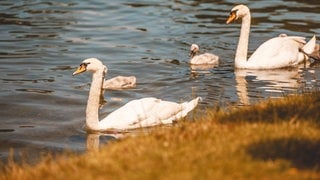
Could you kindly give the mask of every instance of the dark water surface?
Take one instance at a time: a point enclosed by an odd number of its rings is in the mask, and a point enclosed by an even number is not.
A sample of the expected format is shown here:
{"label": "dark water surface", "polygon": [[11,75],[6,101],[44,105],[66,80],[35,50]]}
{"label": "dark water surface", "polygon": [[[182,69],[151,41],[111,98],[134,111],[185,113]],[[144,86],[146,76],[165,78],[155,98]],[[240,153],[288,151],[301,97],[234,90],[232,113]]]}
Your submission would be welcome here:
{"label": "dark water surface", "polygon": [[[238,106],[250,104],[262,99],[311,90],[320,90],[320,66],[286,70],[258,71],[234,71],[234,56],[240,28],[239,22],[229,25],[224,24],[231,8],[240,1],[223,0],[219,1],[148,1],[138,0],[133,3],[125,1],[67,1],[10,1],[0,1],[0,154],[0,159],[5,162],[12,148],[18,160],[20,156],[25,156],[32,162],[45,152],[60,152],[67,149],[82,152],[86,150],[86,144],[94,143],[96,136],[88,137],[83,128],[85,119],[85,109],[91,77],[88,73],[72,78],[72,73],[82,60],[89,57],[97,57],[109,66],[109,77],[120,75],[133,75],[138,78],[137,88],[126,91],[107,91],[104,98],[109,102],[101,111],[100,115],[105,116],[110,112],[131,100],[143,97],[152,96],[178,102],[189,100],[197,95],[203,97],[200,107],[231,104]],[[251,8],[253,18],[249,49],[250,53],[261,43],[282,33],[310,38],[314,34],[320,37],[320,1],[299,1],[278,0],[274,1],[241,1]],[[213,69],[192,72],[188,63],[188,51],[191,43],[198,43],[203,51],[212,52],[220,56],[220,65]],[[105,136],[105,142],[114,137]],[[179,64],[169,62],[179,60]]]}

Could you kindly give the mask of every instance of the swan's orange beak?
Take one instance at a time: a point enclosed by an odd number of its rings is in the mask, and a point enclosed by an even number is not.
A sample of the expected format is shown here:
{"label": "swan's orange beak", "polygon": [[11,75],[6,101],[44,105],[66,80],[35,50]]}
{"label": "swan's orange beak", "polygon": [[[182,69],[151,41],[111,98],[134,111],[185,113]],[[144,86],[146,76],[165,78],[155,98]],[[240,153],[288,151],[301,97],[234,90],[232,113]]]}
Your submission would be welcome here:
{"label": "swan's orange beak", "polygon": [[87,64],[83,63],[81,64],[80,65],[77,69],[78,70],[74,71],[72,75],[74,76],[75,75],[82,73],[86,71]]}
{"label": "swan's orange beak", "polygon": [[236,11],[232,11],[231,13],[230,11],[230,14],[226,22],[226,24],[228,24],[233,21],[236,20],[237,15],[236,17]]}

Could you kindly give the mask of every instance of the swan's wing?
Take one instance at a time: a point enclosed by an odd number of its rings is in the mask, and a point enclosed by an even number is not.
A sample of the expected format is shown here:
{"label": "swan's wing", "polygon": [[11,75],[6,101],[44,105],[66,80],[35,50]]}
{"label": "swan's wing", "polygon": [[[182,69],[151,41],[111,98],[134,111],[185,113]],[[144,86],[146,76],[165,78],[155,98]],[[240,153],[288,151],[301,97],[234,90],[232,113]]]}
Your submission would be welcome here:
{"label": "swan's wing", "polygon": [[216,55],[208,53],[204,53],[206,54],[203,54],[195,56],[190,60],[190,64],[198,65],[202,64],[200,65],[209,64],[218,64],[219,62],[219,57]]}
{"label": "swan's wing", "polygon": [[305,43],[305,38],[296,36],[288,36],[286,37],[276,37],[269,40],[260,45],[257,49],[248,60],[248,66],[250,69],[250,66],[265,68],[278,68],[285,67],[293,65],[300,63],[301,59],[299,57],[299,48],[303,47]]}
{"label": "swan's wing", "polygon": [[135,100],[131,101],[122,107],[118,109],[110,114],[105,118],[99,122],[99,126],[103,128],[110,129],[122,129],[120,130],[152,126],[162,124],[172,123],[173,120],[179,119],[187,115],[187,113],[196,107],[200,98],[197,98],[189,102],[184,103],[180,104],[173,102],[167,101],[163,101],[159,99],[153,98],[142,98],[144,99]]}
{"label": "swan's wing", "polygon": [[136,85],[136,77],[134,76],[118,76],[111,79],[105,80],[103,84],[103,89],[108,89],[112,90],[123,89],[134,88]]}
{"label": "swan's wing", "polygon": [[295,41],[301,45],[302,47],[305,43],[306,45],[306,39],[304,37],[298,36],[288,36],[283,38],[288,39]]}

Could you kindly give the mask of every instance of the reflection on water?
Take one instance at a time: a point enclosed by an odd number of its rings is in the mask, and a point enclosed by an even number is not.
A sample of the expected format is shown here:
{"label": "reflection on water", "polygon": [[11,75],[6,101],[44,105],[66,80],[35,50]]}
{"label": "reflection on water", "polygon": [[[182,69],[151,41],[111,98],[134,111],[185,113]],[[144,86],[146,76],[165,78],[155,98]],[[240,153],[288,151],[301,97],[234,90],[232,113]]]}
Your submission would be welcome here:
{"label": "reflection on water", "polygon": [[282,97],[289,94],[294,94],[306,92],[319,90],[319,86],[316,85],[319,80],[318,79],[319,75],[317,75],[315,69],[308,67],[301,66],[298,68],[286,69],[264,70],[249,70],[241,69],[235,70],[235,74],[237,94],[239,98],[241,104],[245,105],[249,105],[260,99],[271,97]]}
{"label": "reflection on water", "polygon": [[[59,1],[50,2],[45,0],[18,1],[0,0],[0,47],[0,110],[0,158],[3,162],[8,158],[10,148],[14,148],[14,157],[19,160],[19,154],[24,154],[32,162],[45,152],[60,152],[67,149],[79,152],[85,151],[87,142],[92,142],[84,130],[85,108],[91,79],[90,75],[83,75],[76,79],[71,76],[73,71],[84,58],[97,57],[107,64],[109,69],[108,77],[113,77],[118,75],[129,76],[133,75],[137,77],[137,85],[134,89],[123,91],[106,91],[105,96],[107,103],[99,114],[103,117],[132,99],[151,96],[171,101],[182,102],[197,96],[203,97],[200,108],[217,105],[232,105],[236,106],[250,104],[265,98],[276,97],[307,90],[319,90],[320,69],[319,64],[311,68],[303,67],[297,70],[257,71],[234,71],[233,60],[239,34],[239,23],[226,25],[225,21],[231,8],[238,2],[228,0],[214,1],[167,1],[155,2],[138,0],[133,3],[125,1]],[[298,2],[282,0],[278,1],[251,1],[247,3],[251,9],[253,18],[249,48],[250,53],[263,42],[282,33],[310,38],[313,34],[320,35],[319,14],[320,1],[304,1]],[[190,67],[189,63],[188,51],[192,43],[197,43],[204,51],[213,52],[220,57],[219,67]],[[114,138],[101,136],[99,140],[103,143]]]}
{"label": "reflection on water", "polygon": [[[250,97],[254,96],[267,97],[279,96],[283,96],[288,93],[296,93],[299,86],[299,82],[300,76],[297,69],[288,69],[266,70],[244,70],[235,70],[235,74],[237,93],[240,99],[240,103],[244,105],[251,105]],[[254,91],[250,90],[250,86],[254,86],[256,90]]]}
{"label": "reflection on water", "polygon": [[[94,151],[99,150],[100,145],[107,143],[109,141],[116,140],[124,136],[123,134],[98,134],[88,133],[86,139],[86,150],[90,151]],[[100,144],[100,139],[102,139],[101,142]]]}

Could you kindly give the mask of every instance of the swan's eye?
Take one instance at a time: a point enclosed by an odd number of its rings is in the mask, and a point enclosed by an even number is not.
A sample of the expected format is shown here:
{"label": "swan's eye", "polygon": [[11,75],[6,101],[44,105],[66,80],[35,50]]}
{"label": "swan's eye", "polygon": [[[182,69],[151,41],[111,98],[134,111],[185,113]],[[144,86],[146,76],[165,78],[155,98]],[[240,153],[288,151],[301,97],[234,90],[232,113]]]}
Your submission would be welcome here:
{"label": "swan's eye", "polygon": [[89,63],[89,62],[87,63],[81,63],[80,66],[88,67],[86,66],[91,63]]}
{"label": "swan's eye", "polygon": [[89,63],[81,63],[80,66],[81,67],[85,69],[87,69],[87,66],[91,63],[87,62]]}
{"label": "swan's eye", "polygon": [[230,13],[230,15],[236,15],[236,14],[238,10],[237,8],[236,10],[232,10]]}

